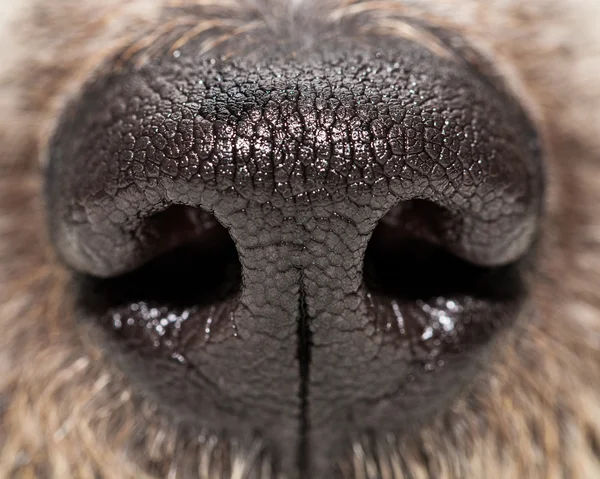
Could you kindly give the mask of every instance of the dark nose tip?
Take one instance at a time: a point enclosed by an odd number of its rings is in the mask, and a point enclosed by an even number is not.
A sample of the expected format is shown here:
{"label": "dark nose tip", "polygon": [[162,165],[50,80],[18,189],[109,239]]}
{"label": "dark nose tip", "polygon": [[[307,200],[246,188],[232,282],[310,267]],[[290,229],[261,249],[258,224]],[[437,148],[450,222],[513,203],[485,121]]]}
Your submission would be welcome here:
{"label": "dark nose tip", "polygon": [[194,236],[198,229],[192,215],[174,222],[162,213],[172,205],[186,205],[214,213],[239,243],[310,242],[319,224],[333,216],[356,227],[356,233],[366,238],[386,211],[409,200],[426,200],[438,208],[412,208],[410,218],[396,215],[396,221],[407,234],[435,242],[453,253],[478,264],[493,265],[506,263],[522,255],[532,240],[540,201],[539,163],[532,129],[515,102],[458,61],[439,58],[423,49],[407,43],[391,58],[336,57],[330,50],[294,58],[280,55],[263,64],[257,59],[220,62],[191,55],[180,58],[167,57],[138,71],[127,71],[107,76],[87,86],[82,97],[67,109],[52,144],[48,192],[53,238],[63,259],[76,269],[97,276],[112,276],[135,268],[163,250]]}

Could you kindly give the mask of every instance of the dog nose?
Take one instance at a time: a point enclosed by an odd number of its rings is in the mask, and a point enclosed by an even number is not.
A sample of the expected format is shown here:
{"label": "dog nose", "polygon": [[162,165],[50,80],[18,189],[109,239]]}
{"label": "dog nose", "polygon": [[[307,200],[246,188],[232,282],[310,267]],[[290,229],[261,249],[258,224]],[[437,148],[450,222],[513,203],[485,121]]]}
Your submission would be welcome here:
{"label": "dog nose", "polygon": [[[70,107],[53,143],[49,172],[49,199],[53,238],[63,259],[76,269],[96,276],[113,276],[134,269],[164,250],[197,235],[199,214],[173,215],[166,211],[174,205],[184,205],[212,213],[230,231],[240,250],[285,242],[303,249],[318,235],[343,243],[345,238],[360,237],[364,244],[380,219],[394,207],[395,224],[409,236],[423,237],[476,264],[497,265],[516,260],[531,244],[539,203],[536,153],[526,121],[494,88],[455,65],[429,59],[410,51],[411,66],[381,60],[365,64],[358,59],[344,65],[328,64],[326,57],[311,63],[283,58],[263,68],[245,63],[220,64],[168,58],[138,71],[113,75],[88,87],[83,98]],[[361,253],[357,253],[354,268],[360,269]],[[328,232],[336,221],[341,230]]]}
{"label": "dog nose", "polygon": [[[453,54],[442,55],[407,40],[340,39],[309,49],[288,51],[272,45],[240,55],[205,55],[190,46],[175,55],[165,55],[139,68],[127,67],[100,76],[84,87],[82,95],[67,106],[52,139],[47,175],[48,213],[52,238],[61,259],[75,270],[97,277],[114,277],[138,269],[161,254],[189,243],[233,241],[241,267],[240,294],[230,307],[243,346],[223,340],[218,351],[191,347],[186,353],[219,393],[196,393],[191,409],[203,409],[202,425],[212,417],[211,401],[220,404],[216,415],[230,414],[280,438],[289,431],[281,417],[297,419],[300,408],[328,452],[351,423],[367,428],[400,408],[394,399],[399,379],[410,376],[418,353],[398,340],[388,344],[377,335],[377,298],[366,288],[363,273],[368,245],[399,275],[424,278],[424,285],[438,281],[437,261],[394,260],[397,250],[416,240],[475,268],[504,266],[524,256],[534,239],[542,197],[541,167],[535,132],[519,105],[505,90]],[[445,297],[438,294],[433,304],[430,296],[390,301],[385,323],[392,321],[400,334],[413,328],[424,345],[437,331],[455,335],[462,320],[475,344],[483,335],[475,324],[495,324],[506,315],[496,301],[485,302],[475,296]],[[416,401],[402,400],[406,411],[425,403],[432,407],[439,392],[457,389],[450,375],[422,388]],[[460,284],[462,267],[452,266],[450,276]],[[193,276],[215,274],[200,268]],[[299,359],[299,381],[292,365]],[[428,320],[442,326],[429,331]]]}

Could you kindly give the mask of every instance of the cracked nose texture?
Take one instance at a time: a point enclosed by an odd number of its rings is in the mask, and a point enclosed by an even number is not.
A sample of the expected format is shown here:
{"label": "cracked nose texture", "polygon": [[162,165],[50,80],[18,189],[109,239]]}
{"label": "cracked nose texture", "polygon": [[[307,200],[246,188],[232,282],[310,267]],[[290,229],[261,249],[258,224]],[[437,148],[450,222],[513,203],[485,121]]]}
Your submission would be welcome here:
{"label": "cracked nose texture", "polygon": [[530,243],[538,208],[537,162],[530,129],[518,110],[486,82],[455,61],[434,56],[424,48],[401,42],[377,52],[340,41],[319,52],[275,53],[270,57],[222,60],[184,55],[154,62],[140,70],[111,75],[89,86],[83,99],[70,108],[56,138],[50,164],[50,214],[56,219],[53,237],[63,258],[75,268],[94,275],[109,276],[133,269],[157,254],[166,243],[167,231],[155,231],[148,218],[172,204],[183,204],[211,210],[234,236],[258,241],[270,233],[255,234],[232,222],[231,213],[255,203],[279,210],[284,218],[298,218],[300,224],[336,213],[357,227],[357,233],[368,235],[380,217],[400,200],[425,199],[442,206],[445,213],[431,221],[426,233],[452,252],[480,264],[502,264],[518,258]]}
{"label": "cracked nose texture", "polygon": [[[395,206],[409,200],[426,200],[440,208],[404,227],[408,235],[423,238],[476,265],[501,265],[518,259],[529,247],[536,228],[541,188],[537,147],[533,130],[516,102],[458,58],[439,56],[406,39],[372,38],[327,40],[309,50],[268,43],[261,49],[231,55],[199,54],[191,41],[176,57],[168,54],[139,68],[129,67],[99,77],[65,110],[51,145],[47,192],[53,242],[64,261],[78,271],[101,277],[115,276],[139,267],[177,242],[177,229],[152,220],[173,205],[185,205],[211,212],[233,237],[242,267],[242,287],[233,309],[238,338],[192,348],[187,352],[219,392],[202,391],[193,406],[237,418],[253,415],[252,422],[287,444],[291,438],[322,447],[314,459],[317,469],[350,426],[370,427],[369,420],[384,421],[390,412],[424,403],[433,410],[439,390],[456,388],[450,376],[421,389],[416,400],[392,401],[412,370],[415,351],[382,340],[375,332],[369,294],[363,283],[363,262],[367,244],[379,220]],[[311,344],[308,413],[303,406],[298,370],[297,330],[300,318],[308,318]],[[296,421],[302,408],[313,432],[311,439],[297,439]]]}

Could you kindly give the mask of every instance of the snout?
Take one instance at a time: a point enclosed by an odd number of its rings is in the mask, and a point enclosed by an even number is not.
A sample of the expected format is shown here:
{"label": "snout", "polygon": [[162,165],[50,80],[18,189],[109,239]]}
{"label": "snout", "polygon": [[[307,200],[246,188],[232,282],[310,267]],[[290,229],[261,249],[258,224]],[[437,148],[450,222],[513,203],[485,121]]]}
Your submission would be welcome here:
{"label": "snout", "polygon": [[107,70],[89,83],[64,111],[51,143],[47,177],[48,218],[53,242],[62,261],[73,270],[81,285],[79,308],[81,319],[114,354],[115,363],[176,419],[197,430],[224,431],[232,437],[260,436],[279,459],[283,471],[299,467],[325,478],[351,435],[375,430],[402,433],[442,409],[471,381],[494,338],[516,319],[527,295],[521,278],[536,237],[543,194],[543,176],[536,132],[516,99],[496,79],[486,77],[457,52],[445,56],[414,40],[339,33],[307,46],[292,42],[271,41],[266,33],[250,47],[235,38],[206,53],[195,40],[173,53],[166,51],[141,67],[131,64]]}

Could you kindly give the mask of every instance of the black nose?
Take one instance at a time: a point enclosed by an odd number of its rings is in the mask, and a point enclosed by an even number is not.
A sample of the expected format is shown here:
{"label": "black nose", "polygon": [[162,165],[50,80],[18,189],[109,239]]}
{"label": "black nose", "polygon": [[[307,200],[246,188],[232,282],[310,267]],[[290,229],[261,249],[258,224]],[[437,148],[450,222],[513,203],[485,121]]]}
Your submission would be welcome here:
{"label": "black nose", "polygon": [[[311,243],[311,232],[335,218],[345,225],[341,238],[355,234],[366,240],[380,218],[394,206],[416,198],[438,205],[423,217],[413,215],[409,234],[422,236],[477,264],[498,265],[517,259],[530,245],[539,206],[539,169],[532,132],[516,105],[459,63],[438,57],[407,43],[391,58],[336,55],[331,52],[311,52],[308,57],[280,55],[264,64],[258,59],[217,62],[189,57],[164,59],[139,71],[113,75],[88,87],[85,97],[70,109],[52,148],[50,194],[54,239],[63,258],[76,269],[98,276],[112,276],[138,267],[191,229],[184,221],[179,228],[160,230],[152,217],[173,205],[186,205],[212,211],[237,241],[241,256],[245,247],[272,246],[290,235],[299,246]],[[342,43],[339,48],[345,50],[354,46]],[[353,268],[361,268],[359,255]]]}
{"label": "black nose", "polygon": [[[476,342],[505,315],[505,305],[456,290],[407,299],[400,290],[381,298],[366,286],[363,273],[366,250],[375,228],[380,225],[374,253],[400,277],[434,283],[439,261],[452,266],[446,275],[460,284],[465,268],[478,271],[515,262],[529,250],[536,230],[541,197],[541,174],[535,134],[516,100],[449,50],[444,56],[402,39],[337,39],[308,50],[273,45],[235,55],[199,55],[190,44],[176,56],[166,55],[138,69],[129,66],[97,78],[65,111],[51,146],[47,188],[52,237],[61,258],[76,270],[96,277],[113,277],[132,271],[178,245],[199,241],[220,223],[229,231],[242,267],[240,294],[228,304],[236,329],[235,339],[186,346],[185,356],[199,372],[188,382],[177,383],[177,396],[197,409],[201,424],[213,425],[207,415],[243,418],[264,434],[289,440],[298,432],[291,426],[301,409],[317,443],[323,439],[329,447],[350,430],[378,426],[389,416],[403,417],[420,402],[434,407],[442,391],[456,389],[451,380],[437,375],[435,384],[415,386],[417,400],[400,399],[419,360],[441,366],[447,360],[438,352],[467,336]],[[393,255],[407,242],[419,242],[437,250],[434,261],[394,260]],[[235,430],[237,422],[228,419],[218,424]],[[381,332],[386,327],[397,330],[393,340]],[[196,275],[215,274],[198,268]],[[428,353],[414,352],[415,343]],[[437,346],[422,347],[437,338]]]}

